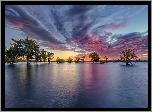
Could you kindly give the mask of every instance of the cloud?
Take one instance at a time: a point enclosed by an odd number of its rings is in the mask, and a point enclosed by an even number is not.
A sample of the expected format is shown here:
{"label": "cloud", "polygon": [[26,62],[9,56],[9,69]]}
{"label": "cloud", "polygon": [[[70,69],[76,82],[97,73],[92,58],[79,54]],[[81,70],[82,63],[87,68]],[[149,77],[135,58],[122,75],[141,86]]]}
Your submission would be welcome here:
{"label": "cloud", "polygon": [[144,6],[140,9],[136,11],[136,12],[131,15],[128,16],[128,18],[130,18],[139,13],[148,6],[146,5]]}
{"label": "cloud", "polygon": [[21,31],[30,36],[33,38],[40,39],[40,40],[49,41],[53,43],[59,44],[63,42],[59,41],[52,36],[50,32],[46,31],[46,29],[44,29],[44,28],[40,23],[40,22],[36,20],[31,16],[24,10],[21,7],[17,6],[6,6],[5,9],[5,18],[6,22],[15,27],[20,29]]}
{"label": "cloud", "polygon": [[40,45],[44,47],[48,47],[53,50],[72,50],[81,53],[85,53],[95,51],[101,54],[110,56],[115,55],[120,51],[127,48],[142,49],[145,51],[148,49],[148,31],[142,32],[130,32],[126,34],[121,33],[117,34],[113,32],[121,29],[126,27],[129,23],[130,17],[140,13],[146,6],[139,8],[131,12],[134,14],[128,17],[131,7],[121,6],[117,6],[109,5],[111,6],[99,5],[58,5],[50,5],[42,6],[34,5],[36,6],[28,5],[22,5],[24,6],[16,5],[7,5],[5,8],[5,27],[10,28],[15,30],[19,30],[21,35],[26,35],[38,41],[40,41]]}

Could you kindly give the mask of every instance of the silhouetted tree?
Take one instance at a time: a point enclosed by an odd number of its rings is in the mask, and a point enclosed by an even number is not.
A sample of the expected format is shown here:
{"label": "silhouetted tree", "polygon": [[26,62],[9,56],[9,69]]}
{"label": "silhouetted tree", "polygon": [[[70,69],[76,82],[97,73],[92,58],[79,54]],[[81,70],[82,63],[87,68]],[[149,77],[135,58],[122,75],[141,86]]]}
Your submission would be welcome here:
{"label": "silhouetted tree", "polygon": [[40,52],[41,57],[45,63],[47,56],[47,50],[46,52],[43,48]]}
{"label": "silhouetted tree", "polygon": [[41,52],[39,51],[38,50],[35,54],[35,62],[38,62],[41,58]]}
{"label": "silhouetted tree", "polygon": [[16,49],[16,44],[13,45],[12,44],[8,50],[5,46],[5,62],[12,64],[18,61],[17,57],[18,58],[19,57],[16,50],[17,48]]}
{"label": "silhouetted tree", "polygon": [[29,39],[28,40],[28,35],[27,38],[21,40],[21,39],[18,40],[12,39],[14,42],[16,46],[17,44],[16,51],[19,56],[26,56],[27,60],[27,66],[29,63],[29,59],[33,57],[32,56],[36,55],[39,50],[39,46],[36,42],[35,40]]}
{"label": "silhouetted tree", "polygon": [[10,49],[7,49],[6,45],[5,48],[5,62],[9,62],[14,63],[17,59],[17,58],[22,56],[22,57],[26,56],[27,64],[28,66],[29,62],[30,61],[28,60],[33,58],[34,55],[36,59],[36,63],[40,58],[41,61],[41,57],[42,57],[44,61],[45,61],[47,57],[51,59],[55,58],[53,57],[54,53],[50,52],[52,53],[45,51],[44,52],[44,48],[41,52],[39,49],[39,46],[36,41],[28,38],[28,35],[27,38],[23,39],[19,39],[19,40],[12,39],[14,43],[12,44],[11,45]]}
{"label": "silhouetted tree", "polygon": [[125,50],[121,52],[120,53],[120,61],[126,63],[126,65],[131,65],[128,63],[131,63],[132,65],[131,60],[136,59],[137,59],[137,54],[136,56],[135,50],[128,49],[126,50]]}
{"label": "silhouetted tree", "polygon": [[83,64],[84,62],[84,60],[85,56],[82,56],[80,59]]}
{"label": "silhouetted tree", "polygon": [[64,59],[60,59],[58,56],[56,62],[59,63],[63,63],[64,61]]}
{"label": "silhouetted tree", "polygon": [[54,53],[50,52],[47,52],[47,56],[48,60],[52,60],[54,57]]}
{"label": "silhouetted tree", "polygon": [[105,61],[106,63],[108,59],[105,55]]}
{"label": "silhouetted tree", "polygon": [[70,57],[67,59],[69,64],[70,63],[71,63],[73,59]]}
{"label": "silhouetted tree", "polygon": [[99,58],[100,59],[97,53],[93,52],[94,53],[90,53],[89,58],[93,58],[91,59],[93,63],[95,62],[99,62]]}
{"label": "silhouetted tree", "polygon": [[81,62],[85,62],[84,61],[85,56],[76,56],[75,59],[75,63]]}
{"label": "silhouetted tree", "polygon": [[78,63],[80,59],[80,57],[76,56],[75,59],[75,63]]}

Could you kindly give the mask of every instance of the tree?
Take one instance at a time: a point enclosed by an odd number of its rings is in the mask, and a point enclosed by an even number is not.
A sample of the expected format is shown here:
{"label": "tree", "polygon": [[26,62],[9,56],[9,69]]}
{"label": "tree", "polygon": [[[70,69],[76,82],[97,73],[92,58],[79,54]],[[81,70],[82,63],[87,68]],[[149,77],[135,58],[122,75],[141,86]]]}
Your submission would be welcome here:
{"label": "tree", "polygon": [[85,56],[81,56],[83,57],[80,57],[81,62],[84,63],[84,60]]}
{"label": "tree", "polygon": [[90,53],[89,58],[93,58],[91,59],[93,63],[96,62],[98,62],[100,58],[99,57],[97,53],[93,52],[94,53]]}
{"label": "tree", "polygon": [[13,64],[15,62],[18,57],[23,56],[23,57],[26,56],[27,64],[28,66],[29,62],[29,59],[33,58],[34,55],[36,59],[36,62],[42,57],[44,61],[45,61],[47,57],[53,59],[54,57],[53,58],[54,53],[50,52],[52,53],[45,51],[44,52],[44,48],[41,52],[39,49],[39,46],[36,41],[28,38],[28,35],[27,38],[23,39],[19,39],[19,40],[12,39],[14,43],[10,45],[12,46],[10,48],[8,51],[6,45],[5,47],[5,60],[6,62],[10,62],[10,60]]}
{"label": "tree", "polygon": [[44,62],[46,61],[47,55],[47,50],[46,52],[43,48],[40,52],[40,54]]}
{"label": "tree", "polygon": [[75,59],[75,63],[78,63],[80,59],[80,57],[76,56]]}
{"label": "tree", "polygon": [[64,60],[59,58],[58,56],[56,62],[59,63],[63,63],[64,61]]}
{"label": "tree", "polygon": [[50,52],[47,52],[47,59],[48,57],[51,61],[54,57],[54,53]]}
{"label": "tree", "polygon": [[6,45],[5,48],[5,54],[6,56],[7,49]]}
{"label": "tree", "polygon": [[54,57],[54,53],[50,52],[47,52],[48,63],[49,62],[50,64],[50,59],[51,61]]}
{"label": "tree", "polygon": [[28,40],[28,35],[27,38],[21,40],[21,39],[18,40],[12,39],[15,43],[15,45],[17,45],[16,51],[19,56],[26,56],[27,60],[27,66],[29,63],[29,59],[33,57],[31,56],[37,55],[37,53],[39,50],[39,46],[36,42],[35,40],[29,39]]}
{"label": "tree", "polygon": [[17,49],[15,44],[9,47],[11,48],[7,49],[5,46],[5,62],[12,64],[18,61],[18,57],[19,57],[16,51],[16,49]]}
{"label": "tree", "polygon": [[107,63],[108,58],[105,56],[104,59],[105,57],[105,62]]}
{"label": "tree", "polygon": [[81,62],[84,63],[84,60],[85,56],[76,56],[75,59],[75,63]]}
{"label": "tree", "polygon": [[[129,49],[125,50],[124,49],[121,53],[120,51],[120,61],[126,63],[126,65],[128,65],[133,64],[131,62],[131,60],[137,59],[138,58],[135,52],[135,50]],[[130,63],[130,64],[129,64],[129,63]]]}
{"label": "tree", "polygon": [[24,56],[23,42],[23,40],[22,39],[16,40],[12,38],[12,39],[14,42],[12,45],[16,46],[16,49],[15,49],[19,57],[20,56]]}
{"label": "tree", "polygon": [[100,64],[108,63],[107,62],[108,59],[106,55],[103,59],[104,60],[100,60]]}
{"label": "tree", "polygon": [[39,60],[40,58],[41,60],[41,53],[42,52],[38,51],[35,53],[35,61],[38,62]]}
{"label": "tree", "polygon": [[70,57],[67,59],[69,64],[70,63],[71,63],[73,59]]}
{"label": "tree", "polygon": [[23,42],[24,54],[27,58],[27,66],[29,63],[29,59],[34,55],[36,55],[39,50],[39,45],[37,45],[36,41],[31,39],[28,39],[28,36],[27,38],[23,40]]}

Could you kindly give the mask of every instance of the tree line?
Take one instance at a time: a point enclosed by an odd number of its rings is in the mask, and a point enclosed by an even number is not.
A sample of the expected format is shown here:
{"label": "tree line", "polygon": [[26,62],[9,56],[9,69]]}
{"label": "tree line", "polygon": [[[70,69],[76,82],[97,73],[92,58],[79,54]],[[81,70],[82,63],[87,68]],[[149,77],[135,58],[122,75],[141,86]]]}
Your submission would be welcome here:
{"label": "tree line", "polygon": [[[35,62],[42,61],[42,59],[45,63],[46,59],[48,59],[49,64],[51,59],[52,60],[54,57],[54,53],[43,50],[45,49],[40,50],[40,47],[35,40],[29,39],[27,35],[27,38],[23,39],[19,39],[19,40],[12,39],[13,41],[13,45],[12,43],[9,49],[5,46],[5,62],[12,64],[16,62],[18,62],[18,58],[26,56],[27,65],[30,64],[29,61],[29,59],[33,59],[33,57],[35,58]],[[128,49],[120,52],[120,60],[118,61],[126,63],[126,65],[128,65],[132,64],[131,60],[136,59],[138,58],[136,53],[135,50],[129,49]],[[95,52],[93,52],[89,54],[89,57],[93,63],[96,62],[100,62],[100,64],[103,64],[108,61],[106,60],[108,59],[105,55],[104,60],[100,60],[99,55]],[[75,62],[77,63],[81,61],[81,62],[85,62],[84,61],[85,56],[79,57],[76,56]],[[64,61],[64,60],[57,57],[56,63],[63,63]],[[73,59],[69,57],[68,62],[69,63],[71,63]]]}
{"label": "tree line", "polygon": [[27,56],[26,57],[27,65],[30,64],[29,61],[29,59],[33,59],[34,56],[36,60],[34,61],[38,62],[40,60],[41,62],[43,58],[43,61],[46,61],[47,58],[51,60],[54,58],[54,53],[43,50],[45,49],[40,50],[40,47],[35,40],[29,39],[27,35],[27,38],[23,39],[19,39],[19,40],[12,39],[13,41],[13,45],[12,43],[9,49],[5,46],[5,62],[12,64],[16,62],[18,62],[18,58],[21,57]]}

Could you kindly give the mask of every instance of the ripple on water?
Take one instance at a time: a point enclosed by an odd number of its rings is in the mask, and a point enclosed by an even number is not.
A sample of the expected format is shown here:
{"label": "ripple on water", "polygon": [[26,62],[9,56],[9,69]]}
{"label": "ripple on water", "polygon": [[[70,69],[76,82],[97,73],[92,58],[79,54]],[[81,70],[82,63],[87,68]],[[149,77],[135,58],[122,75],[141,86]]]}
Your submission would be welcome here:
{"label": "ripple on water", "polygon": [[142,108],[146,108],[148,105],[148,69],[147,63],[137,63],[132,66],[126,66],[119,63],[115,63],[95,64],[89,63],[65,63],[61,64],[53,63],[50,64],[46,63],[32,63],[28,66],[24,63],[19,63],[12,65],[6,64],[5,67],[5,103],[7,108],[39,108],[37,107],[44,108],[51,108],[55,107],[60,108],[77,108],[75,107],[83,108],[87,108],[91,107],[98,108]]}

